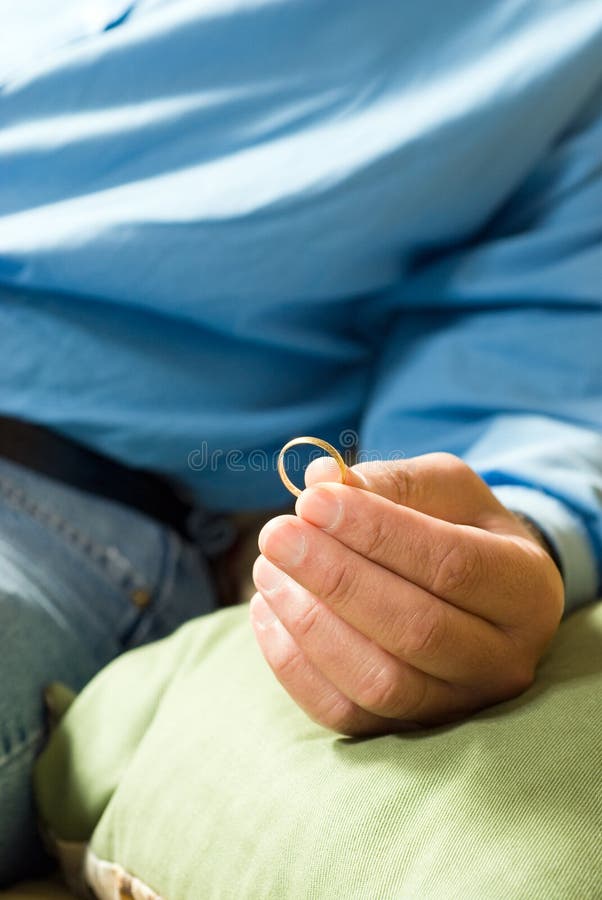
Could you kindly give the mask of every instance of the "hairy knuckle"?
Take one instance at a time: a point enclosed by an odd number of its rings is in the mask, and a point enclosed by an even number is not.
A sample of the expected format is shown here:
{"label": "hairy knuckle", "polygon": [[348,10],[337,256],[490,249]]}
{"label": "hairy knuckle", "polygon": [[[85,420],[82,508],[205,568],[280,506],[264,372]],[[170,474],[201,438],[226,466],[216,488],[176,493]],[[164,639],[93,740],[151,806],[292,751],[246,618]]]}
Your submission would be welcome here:
{"label": "hairy knuckle", "polygon": [[475,547],[469,543],[459,543],[447,550],[441,558],[436,561],[433,582],[433,592],[443,598],[460,594],[469,595],[473,593],[475,585],[479,583],[481,575],[481,558]]}

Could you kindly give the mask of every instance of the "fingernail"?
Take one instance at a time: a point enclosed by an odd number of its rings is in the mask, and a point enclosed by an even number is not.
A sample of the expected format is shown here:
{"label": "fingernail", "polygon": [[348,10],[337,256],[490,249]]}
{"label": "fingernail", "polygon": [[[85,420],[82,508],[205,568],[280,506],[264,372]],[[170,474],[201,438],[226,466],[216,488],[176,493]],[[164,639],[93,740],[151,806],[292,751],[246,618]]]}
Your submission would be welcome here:
{"label": "fingernail", "polygon": [[252,597],[250,604],[253,620],[261,630],[265,630],[271,626],[277,618],[263,598],[258,593]]}
{"label": "fingernail", "polygon": [[262,552],[276,563],[291,566],[298,565],[304,557],[306,549],[306,540],[298,525],[289,520],[277,520],[265,526],[259,537],[259,545]]}
{"label": "fingernail", "polygon": [[265,557],[261,556],[255,562],[253,570],[253,579],[259,590],[268,594],[274,592],[282,583],[286,576],[284,573],[271,563]]}
{"label": "fingernail", "polygon": [[301,516],[319,527],[326,529],[334,529],[340,521],[343,511],[343,504],[337,495],[332,491],[322,488],[310,488],[303,492],[298,499],[296,507],[297,511]]}

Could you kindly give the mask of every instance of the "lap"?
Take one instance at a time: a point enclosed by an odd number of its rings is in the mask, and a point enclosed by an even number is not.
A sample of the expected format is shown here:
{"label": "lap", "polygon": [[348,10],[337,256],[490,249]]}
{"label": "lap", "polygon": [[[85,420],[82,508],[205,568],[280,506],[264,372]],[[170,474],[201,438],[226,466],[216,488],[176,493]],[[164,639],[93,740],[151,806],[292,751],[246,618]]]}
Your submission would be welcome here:
{"label": "lap", "polygon": [[0,632],[2,636],[0,659],[0,797],[0,885],[23,874],[25,861],[29,870],[42,866],[44,858],[36,828],[30,782],[30,775],[33,762],[43,743],[45,732],[44,688],[50,680],[61,680],[78,688],[96,672],[93,659],[61,619],[53,615],[51,609],[25,596],[0,589]]}
{"label": "lap", "polygon": [[138,514],[104,500],[85,495],[0,460],[0,886],[43,865],[44,856],[37,833],[30,785],[32,764],[45,738],[44,688],[52,681],[61,681],[77,692],[99,669],[124,650],[163,635],[189,616],[209,611],[216,605],[205,562],[166,530]]}
{"label": "lap", "polygon": [[596,603],[566,619],[541,663],[535,683],[524,694],[452,726],[362,740],[344,738],[310,721],[275,679],[255,643],[246,607],[229,609],[190,624],[165,641],[123,657],[94,680],[70,708],[40,760],[35,778],[41,818],[55,838],[69,843],[70,859],[78,842],[86,862],[86,877],[102,897],[116,897],[121,871],[129,872],[161,896],[270,898],[461,897],[598,898],[601,874],[599,846],[600,794],[596,778],[602,708],[597,700],[602,684],[602,605]]}

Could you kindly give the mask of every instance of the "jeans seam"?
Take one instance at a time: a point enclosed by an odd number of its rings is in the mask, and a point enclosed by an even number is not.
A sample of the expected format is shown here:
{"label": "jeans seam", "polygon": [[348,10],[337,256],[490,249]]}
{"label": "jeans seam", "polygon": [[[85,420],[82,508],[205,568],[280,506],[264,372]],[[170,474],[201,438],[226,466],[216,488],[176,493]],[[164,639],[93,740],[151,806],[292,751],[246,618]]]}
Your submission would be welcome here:
{"label": "jeans seam", "polygon": [[45,733],[45,728],[38,728],[28,737],[17,745],[10,748],[11,749],[0,756],[0,767],[8,765],[17,757],[25,751],[26,751],[39,742]]}
{"label": "jeans seam", "polygon": [[136,646],[139,640],[145,641],[147,635],[161,620],[164,612],[165,606],[169,606],[169,598],[174,586],[176,570],[181,553],[181,546],[180,539],[168,530],[164,530],[161,534],[162,551],[161,556],[161,563],[156,583],[152,606],[149,609],[149,616],[139,620],[133,624],[127,637],[126,646]]}
{"label": "jeans seam", "polygon": [[[94,564],[102,569],[113,581],[117,580],[120,587],[129,591],[147,588],[147,582],[118,548],[100,543],[56,513],[49,510],[29,495],[26,491],[12,483],[9,479],[0,475],[0,495],[17,509],[25,513],[44,527],[48,528],[74,548],[82,553]],[[121,575],[116,579],[111,570],[111,565],[121,570]]]}

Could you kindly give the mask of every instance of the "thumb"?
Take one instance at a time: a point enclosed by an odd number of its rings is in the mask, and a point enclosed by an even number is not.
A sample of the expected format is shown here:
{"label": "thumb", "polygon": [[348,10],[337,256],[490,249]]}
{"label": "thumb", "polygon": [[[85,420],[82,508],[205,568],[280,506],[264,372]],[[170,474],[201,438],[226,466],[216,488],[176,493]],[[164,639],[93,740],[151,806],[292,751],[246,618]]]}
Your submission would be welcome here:
{"label": "thumb", "polygon": [[[496,514],[505,513],[505,508],[494,496],[484,481],[461,459],[449,453],[432,453],[403,460],[364,462],[347,469],[345,484],[378,494],[396,503],[452,523],[485,527]],[[310,464],[304,474],[307,488],[321,482],[341,482],[341,475],[336,461],[329,457],[320,457]]]}

